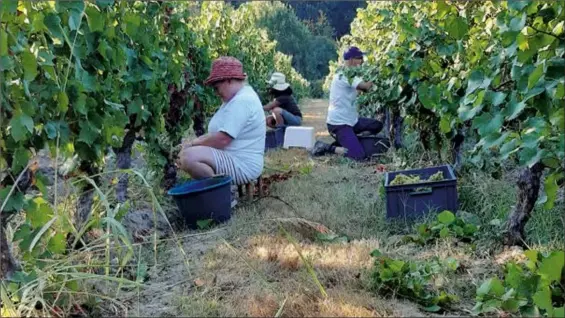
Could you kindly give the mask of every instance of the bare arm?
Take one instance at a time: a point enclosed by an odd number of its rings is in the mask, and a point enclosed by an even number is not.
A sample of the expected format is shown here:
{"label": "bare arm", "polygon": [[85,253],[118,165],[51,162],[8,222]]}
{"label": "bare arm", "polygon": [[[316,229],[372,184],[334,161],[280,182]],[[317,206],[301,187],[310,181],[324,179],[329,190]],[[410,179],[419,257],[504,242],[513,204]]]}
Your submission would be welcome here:
{"label": "bare arm", "polygon": [[373,85],[373,83],[372,82],[368,82],[362,81],[364,82],[359,83],[357,87],[355,88],[357,89],[365,92],[369,90]]}
{"label": "bare arm", "polygon": [[265,111],[269,111],[274,108],[280,106],[280,104],[275,98],[274,100],[267,104],[268,105],[263,106],[263,108]]}
{"label": "bare arm", "polygon": [[199,146],[206,146],[218,149],[223,149],[229,145],[233,140],[231,136],[226,133],[222,132],[214,132],[216,133],[211,133],[201,136],[189,143],[183,145],[184,147]]}

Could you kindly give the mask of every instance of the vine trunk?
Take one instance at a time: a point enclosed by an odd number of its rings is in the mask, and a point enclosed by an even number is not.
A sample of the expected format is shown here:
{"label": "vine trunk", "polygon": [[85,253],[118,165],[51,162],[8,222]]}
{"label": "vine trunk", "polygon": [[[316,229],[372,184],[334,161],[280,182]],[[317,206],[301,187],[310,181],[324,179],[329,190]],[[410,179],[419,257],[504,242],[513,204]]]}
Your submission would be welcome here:
{"label": "vine trunk", "polygon": [[525,246],[525,235],[524,230],[526,224],[531,217],[531,213],[538,198],[542,173],[545,168],[543,164],[538,162],[530,168],[525,168],[521,173],[517,182],[518,189],[517,198],[517,203],[513,210],[509,216],[507,224],[507,231],[505,241],[505,245],[511,245]]}

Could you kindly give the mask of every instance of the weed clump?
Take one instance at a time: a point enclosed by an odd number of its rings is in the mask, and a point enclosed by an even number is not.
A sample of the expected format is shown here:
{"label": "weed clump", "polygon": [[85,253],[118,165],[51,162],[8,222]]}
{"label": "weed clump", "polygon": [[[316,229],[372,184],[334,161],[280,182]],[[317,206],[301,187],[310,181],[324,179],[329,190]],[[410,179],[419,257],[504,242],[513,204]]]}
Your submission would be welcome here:
{"label": "weed clump", "polygon": [[392,258],[383,254],[378,250],[374,250],[371,254],[375,259],[371,274],[370,287],[371,290],[383,296],[399,297],[414,301],[424,307],[424,310],[431,312],[438,312],[449,307],[453,303],[458,301],[458,297],[443,290],[433,288],[435,278],[442,274],[456,271],[459,266],[458,262],[452,258],[446,265],[438,260],[430,261],[406,261]]}

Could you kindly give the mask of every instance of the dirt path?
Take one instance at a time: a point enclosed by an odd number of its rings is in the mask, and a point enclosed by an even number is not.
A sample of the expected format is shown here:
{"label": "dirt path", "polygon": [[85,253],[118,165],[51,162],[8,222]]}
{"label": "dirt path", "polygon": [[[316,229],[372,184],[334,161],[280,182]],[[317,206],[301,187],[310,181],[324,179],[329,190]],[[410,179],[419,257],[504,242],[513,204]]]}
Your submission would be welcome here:
{"label": "dirt path", "polygon": [[326,118],[328,106],[328,100],[322,99],[307,99],[301,102],[301,110],[303,114],[303,126],[313,126],[315,129],[317,138],[324,138],[322,139],[330,138],[327,130],[326,123]]}

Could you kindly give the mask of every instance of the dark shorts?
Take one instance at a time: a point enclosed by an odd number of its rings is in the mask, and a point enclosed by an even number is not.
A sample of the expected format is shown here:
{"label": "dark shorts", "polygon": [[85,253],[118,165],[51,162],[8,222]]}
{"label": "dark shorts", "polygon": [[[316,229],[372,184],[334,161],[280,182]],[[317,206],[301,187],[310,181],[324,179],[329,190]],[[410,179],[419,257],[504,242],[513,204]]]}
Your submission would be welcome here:
{"label": "dark shorts", "polygon": [[300,126],[302,121],[302,118],[293,114],[288,111],[284,109],[282,109],[281,115],[282,115],[285,125],[290,126]]}
{"label": "dark shorts", "polygon": [[356,135],[363,132],[368,132],[372,134],[377,134],[382,130],[383,124],[375,119],[363,118],[359,118],[357,123],[352,127],[348,125],[335,125],[327,124],[329,133],[334,136],[339,144],[343,147],[347,149],[346,157],[356,160],[362,160],[366,158],[365,151]]}

